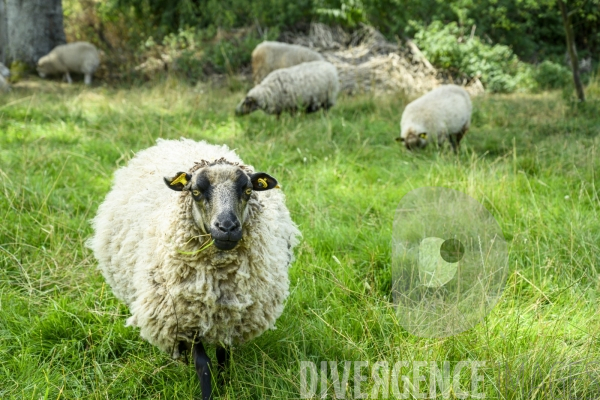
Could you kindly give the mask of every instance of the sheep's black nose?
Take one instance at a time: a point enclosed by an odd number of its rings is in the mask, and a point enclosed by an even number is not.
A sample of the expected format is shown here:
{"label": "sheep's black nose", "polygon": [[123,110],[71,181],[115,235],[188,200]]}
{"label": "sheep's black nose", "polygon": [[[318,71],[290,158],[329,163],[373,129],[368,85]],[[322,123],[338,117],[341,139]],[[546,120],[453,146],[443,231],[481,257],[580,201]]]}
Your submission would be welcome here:
{"label": "sheep's black nose", "polygon": [[219,221],[215,222],[215,227],[220,231],[224,233],[231,233],[235,231],[240,228],[240,223],[236,218],[235,222],[234,220],[229,220]]}

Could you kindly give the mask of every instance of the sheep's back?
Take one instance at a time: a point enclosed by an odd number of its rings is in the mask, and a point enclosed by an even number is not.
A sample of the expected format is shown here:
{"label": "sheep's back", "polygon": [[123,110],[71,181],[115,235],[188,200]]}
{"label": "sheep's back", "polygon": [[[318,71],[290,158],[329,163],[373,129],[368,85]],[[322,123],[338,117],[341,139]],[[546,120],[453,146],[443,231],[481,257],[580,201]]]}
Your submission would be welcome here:
{"label": "sheep's back", "polygon": [[54,53],[57,59],[66,67],[68,71],[83,73],[94,73],[98,67],[100,62],[99,54],[95,46],[87,42],[74,42],[58,46],[52,50],[51,54]]}
{"label": "sheep's back", "polygon": [[322,105],[334,106],[339,89],[339,81],[336,67],[331,63],[324,61],[311,61],[287,68],[279,69],[272,72],[263,80],[261,84],[251,90],[247,95],[262,98],[265,103],[265,112],[274,113],[283,110],[295,109],[299,105],[306,107],[313,105]]}
{"label": "sheep's back", "polygon": [[254,80],[256,84],[260,83],[269,73],[278,69],[286,68],[306,62],[315,61],[324,61],[322,55],[311,49],[303,46],[271,41],[265,41],[258,45],[252,53],[252,61]]}

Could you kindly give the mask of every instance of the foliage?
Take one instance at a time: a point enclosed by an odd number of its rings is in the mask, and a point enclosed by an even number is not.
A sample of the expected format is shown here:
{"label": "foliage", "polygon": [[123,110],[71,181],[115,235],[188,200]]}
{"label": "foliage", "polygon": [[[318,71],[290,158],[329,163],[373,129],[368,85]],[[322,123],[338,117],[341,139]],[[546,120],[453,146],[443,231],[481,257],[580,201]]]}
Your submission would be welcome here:
{"label": "foliage", "polygon": [[317,8],[316,13],[321,16],[325,17],[324,19],[340,24],[343,26],[352,28],[357,26],[358,24],[367,22],[365,13],[362,2],[359,0],[342,0],[338,8]]}
{"label": "foliage", "polygon": [[[534,63],[551,57],[555,62],[563,59],[565,52],[565,38],[560,15],[554,0],[423,0],[418,2],[409,0],[363,0],[366,16],[369,21],[391,39],[401,35],[413,36],[419,26],[426,26],[436,21],[446,24],[454,22],[460,27],[467,29],[475,27],[477,35],[487,41],[508,46],[521,58]],[[583,57],[598,54],[600,50],[600,0],[575,0],[569,2],[570,9],[574,11],[573,20],[578,49]],[[409,21],[419,21],[418,26],[411,25]]]}
{"label": "foliage", "polygon": [[493,45],[485,43],[477,36],[470,36],[454,22],[445,25],[438,21],[435,21],[426,27],[419,27],[415,36],[415,41],[421,48],[430,61],[437,67],[458,73],[467,75],[471,79],[478,77],[489,91],[496,92],[513,92],[517,87],[519,74],[524,72],[524,67],[509,47],[497,44]]}
{"label": "foliage", "polygon": [[251,34],[243,37],[230,40],[222,40],[207,47],[204,53],[203,62],[207,64],[205,68],[210,68],[219,73],[227,73],[232,75],[241,68],[250,64],[252,51],[263,39]]}
{"label": "foliage", "polygon": [[572,75],[570,70],[566,67],[548,60],[546,60],[537,66],[533,74],[538,87],[543,90],[563,88],[572,82]]}
{"label": "foliage", "polygon": [[209,28],[204,30],[192,29],[182,29],[177,34],[171,33],[164,38],[162,47],[151,38],[145,42],[143,51],[149,53],[156,51],[169,55],[173,60],[173,70],[181,77],[194,84],[201,79],[214,73],[234,75],[241,70],[248,69],[251,59],[251,53],[255,46],[264,39],[268,39],[278,34],[277,30],[268,31],[265,37],[260,37],[255,30],[240,30],[226,34],[218,33]]}
{"label": "foliage", "polygon": [[249,2],[245,0],[184,0],[170,1],[148,0],[109,0],[113,8],[126,12],[132,9],[138,20],[143,21],[149,21],[154,27],[158,28],[158,37],[182,29],[193,27],[200,29],[211,27],[226,29],[238,28],[257,24],[264,27],[282,27],[291,28],[300,24],[308,24],[313,15],[312,0],[302,0],[290,2],[283,0],[263,0]]}

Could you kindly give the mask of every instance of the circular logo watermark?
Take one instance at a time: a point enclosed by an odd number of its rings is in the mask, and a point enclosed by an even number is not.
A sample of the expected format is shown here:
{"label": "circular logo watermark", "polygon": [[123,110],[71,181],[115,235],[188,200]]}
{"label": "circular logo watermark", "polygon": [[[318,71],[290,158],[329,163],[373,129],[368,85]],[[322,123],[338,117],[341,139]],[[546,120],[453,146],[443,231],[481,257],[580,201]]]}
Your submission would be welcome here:
{"label": "circular logo watermark", "polygon": [[392,244],[392,291],[399,321],[405,329],[416,336],[433,338],[451,336],[471,328],[483,319],[495,305],[500,297],[507,278],[508,262],[507,246],[498,223],[485,207],[464,193],[451,189],[439,187],[422,187],[414,190],[405,195],[399,203],[394,220]]}

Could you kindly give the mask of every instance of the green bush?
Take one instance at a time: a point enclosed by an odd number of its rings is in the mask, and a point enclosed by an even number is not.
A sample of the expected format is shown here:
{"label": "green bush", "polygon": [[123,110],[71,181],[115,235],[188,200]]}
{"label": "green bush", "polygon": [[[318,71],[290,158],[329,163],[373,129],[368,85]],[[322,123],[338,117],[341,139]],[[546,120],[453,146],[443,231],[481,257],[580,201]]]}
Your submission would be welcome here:
{"label": "green bush", "polygon": [[193,84],[197,83],[204,75],[202,60],[198,53],[191,50],[183,50],[180,54],[174,61],[174,68],[177,74],[189,82]]}
{"label": "green bush", "polygon": [[525,77],[519,76],[527,73],[527,68],[512,51],[508,46],[497,44],[493,45],[485,43],[477,36],[470,36],[454,22],[446,25],[439,21],[435,21],[426,27],[419,26],[415,21],[410,23],[418,28],[414,38],[417,44],[428,58],[435,66],[459,75],[465,75],[469,78],[479,78],[486,88],[492,92],[514,92]]}
{"label": "green bush", "polygon": [[[277,29],[273,29],[262,38],[255,31],[239,30],[235,33],[231,33],[216,40],[216,30],[209,28],[202,30],[195,30],[189,29],[181,30],[176,34],[167,35],[163,41],[166,53],[173,55],[174,69],[178,75],[193,84],[204,77],[213,73],[233,75],[250,67],[252,50],[264,39],[275,39],[279,33]],[[155,45],[152,40],[150,45],[146,44],[147,48]]]}
{"label": "green bush", "polygon": [[214,44],[208,45],[204,52],[202,59],[203,67],[212,72],[233,74],[242,68],[249,65],[251,61],[251,55],[252,51],[263,39],[251,34],[243,37],[226,40],[221,40]]}
{"label": "green bush", "polygon": [[533,72],[533,76],[538,88],[543,90],[563,88],[571,83],[572,77],[571,71],[566,67],[548,60],[546,60],[537,66]]}
{"label": "green bush", "polygon": [[346,27],[354,27],[361,23],[367,23],[366,15],[363,4],[360,0],[342,0],[338,8],[317,8],[315,12],[329,22],[333,22]]}

